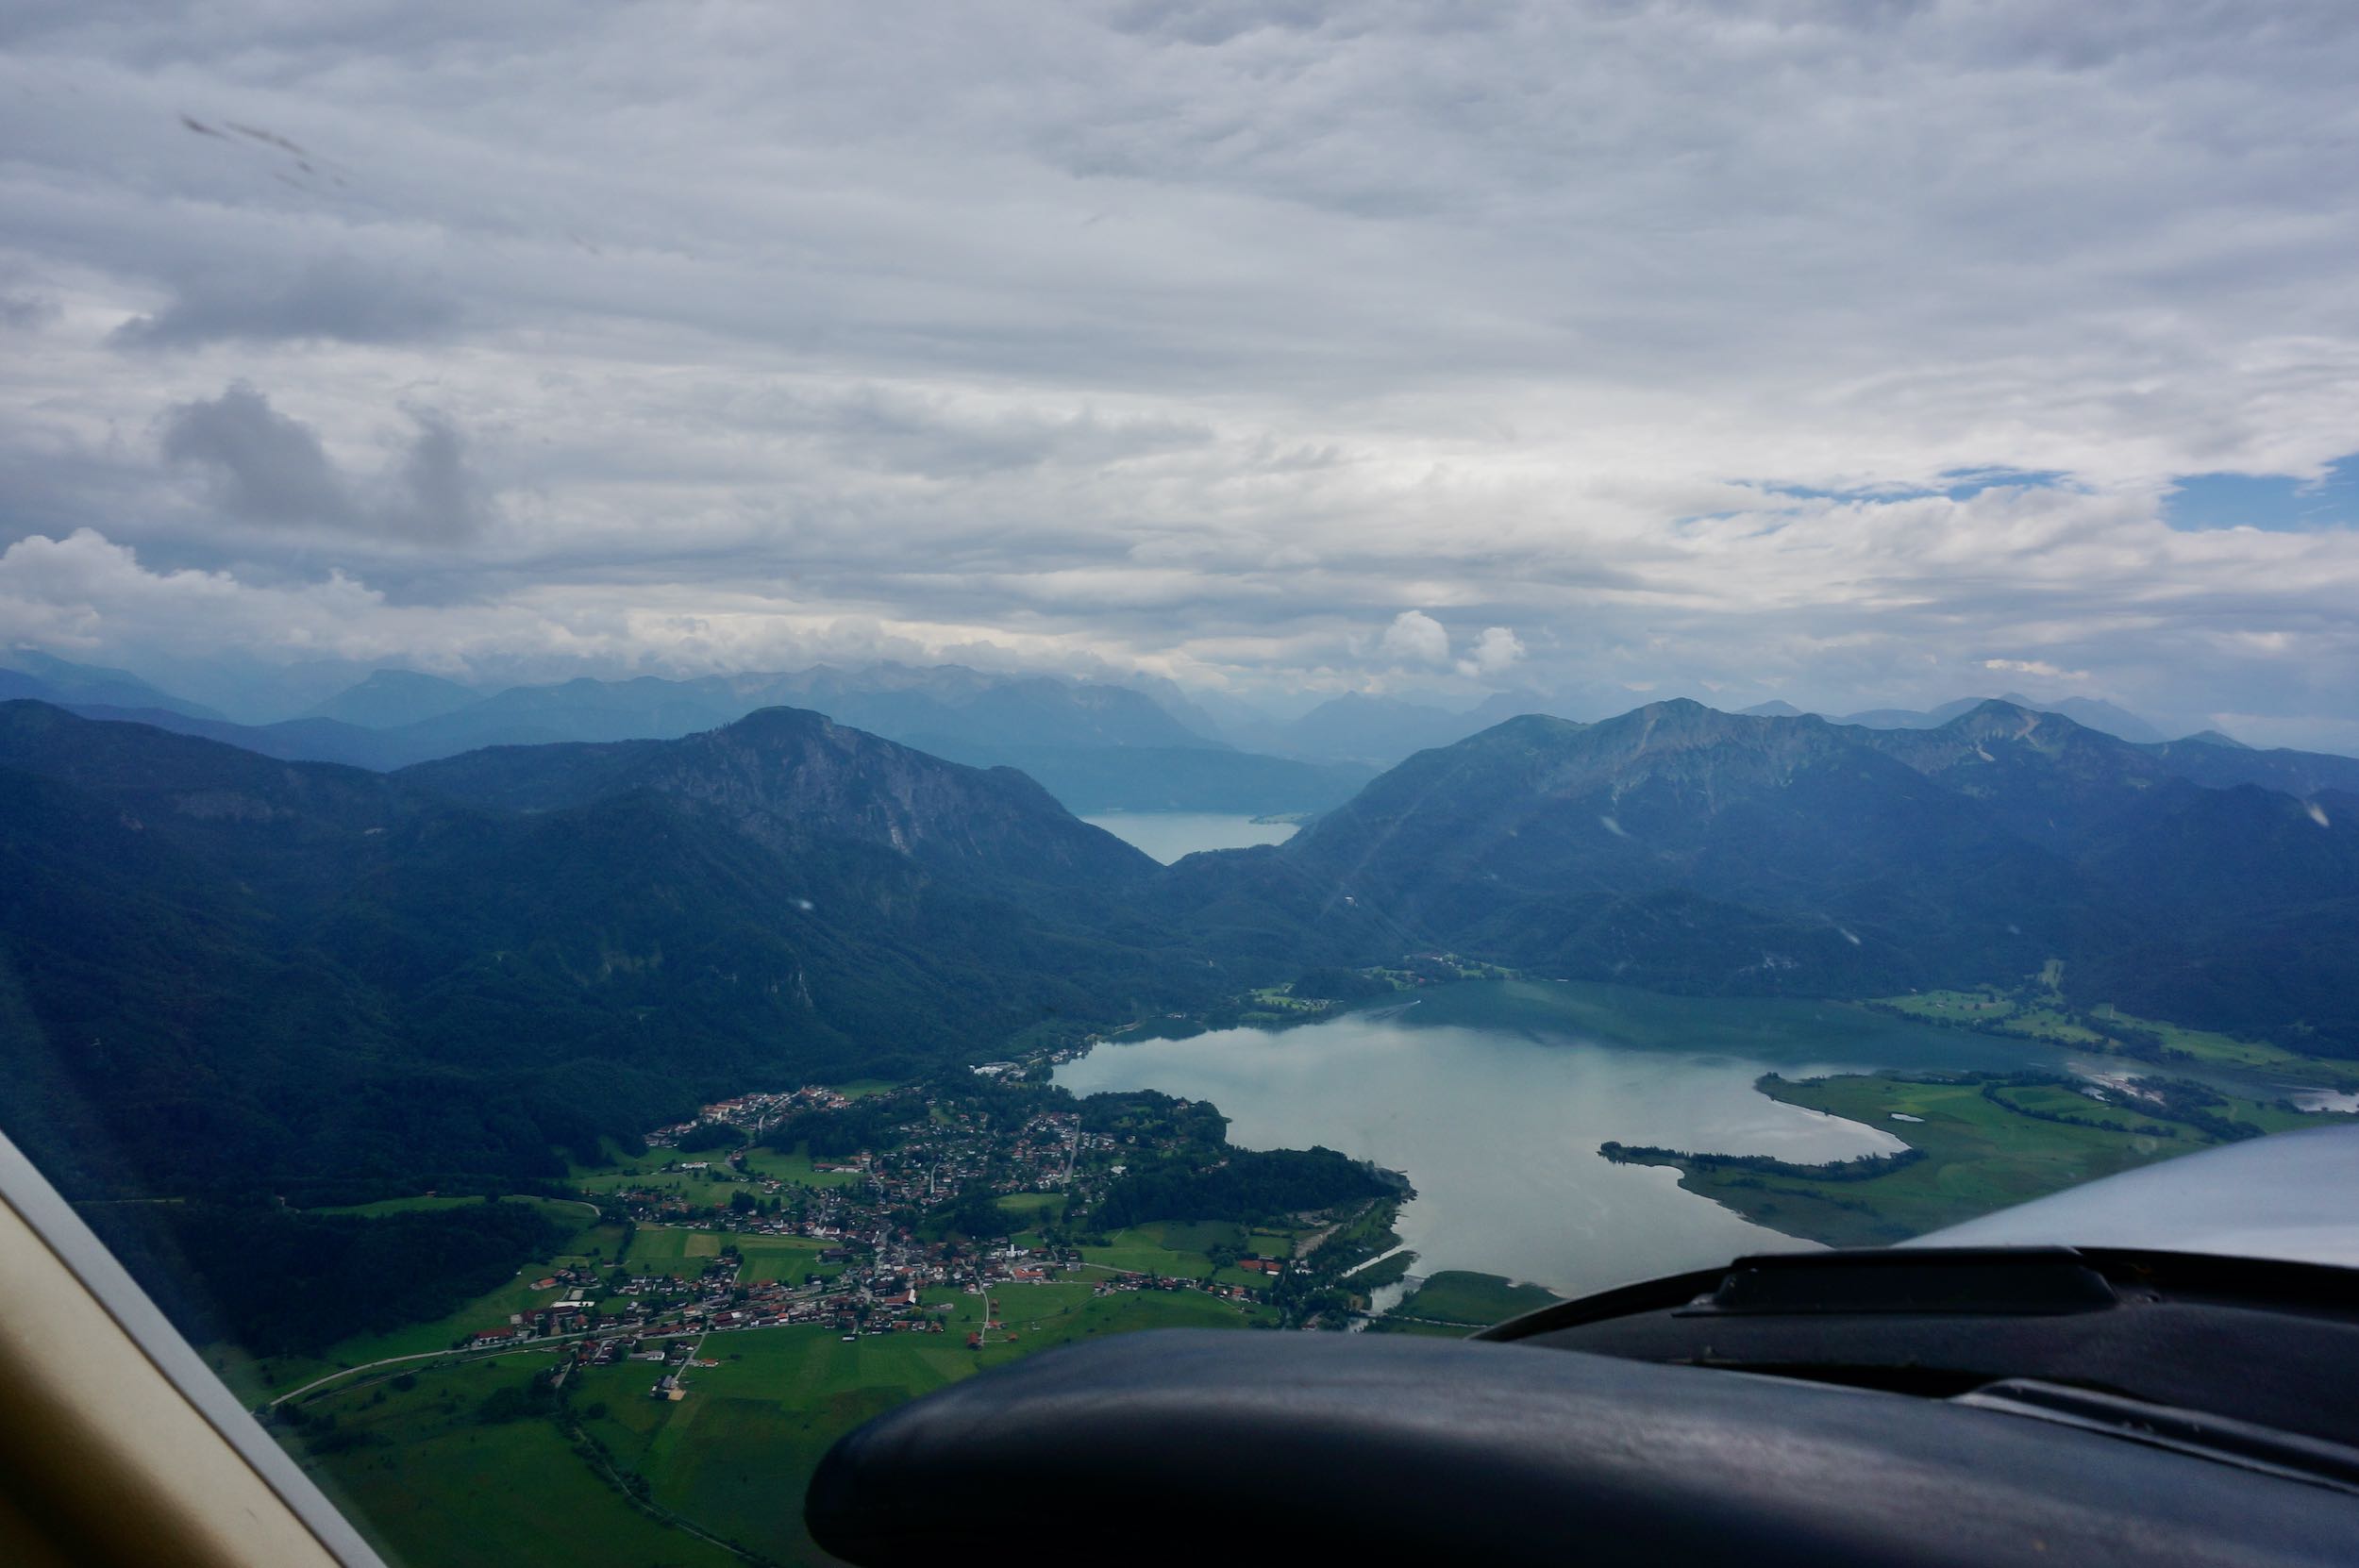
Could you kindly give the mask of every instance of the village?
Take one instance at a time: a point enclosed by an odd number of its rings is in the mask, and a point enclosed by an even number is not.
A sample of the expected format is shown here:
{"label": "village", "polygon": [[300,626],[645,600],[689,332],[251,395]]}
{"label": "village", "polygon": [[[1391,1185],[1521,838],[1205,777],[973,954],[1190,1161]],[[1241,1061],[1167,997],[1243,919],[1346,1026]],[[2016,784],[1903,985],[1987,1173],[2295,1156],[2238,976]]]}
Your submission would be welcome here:
{"label": "village", "polygon": [[[969,1349],[1020,1338],[1002,1324],[1024,1319],[1008,1298],[1040,1284],[1087,1282],[1096,1297],[1138,1292],[1198,1292],[1249,1308],[1359,1259],[1339,1249],[1312,1262],[1292,1258],[1296,1241],[1324,1242],[1333,1226],[1268,1236],[1260,1249],[1230,1245],[1206,1256],[1084,1246],[1069,1217],[1087,1213],[1134,1162],[1170,1155],[1186,1141],[1179,1129],[1093,1129],[1069,1097],[1008,1093],[1029,1063],[989,1063],[975,1072],[976,1091],[898,1089],[859,1100],[822,1086],[741,1095],[703,1107],[695,1117],[648,1132],[644,1157],[586,1194],[625,1229],[622,1255],[611,1262],[573,1262],[528,1282],[546,1301],[475,1329],[459,1348],[481,1352],[561,1341],[559,1383],[577,1366],[647,1361],[650,1397],[680,1399],[706,1336],[795,1326],[825,1326],[843,1337],[945,1333],[958,1295],[981,1297],[982,1312],[962,1314]],[[824,1143],[846,1124],[890,1129],[869,1147],[778,1157],[778,1129],[812,1128]],[[1176,1118],[1198,1109],[1182,1099],[1169,1104]]]}

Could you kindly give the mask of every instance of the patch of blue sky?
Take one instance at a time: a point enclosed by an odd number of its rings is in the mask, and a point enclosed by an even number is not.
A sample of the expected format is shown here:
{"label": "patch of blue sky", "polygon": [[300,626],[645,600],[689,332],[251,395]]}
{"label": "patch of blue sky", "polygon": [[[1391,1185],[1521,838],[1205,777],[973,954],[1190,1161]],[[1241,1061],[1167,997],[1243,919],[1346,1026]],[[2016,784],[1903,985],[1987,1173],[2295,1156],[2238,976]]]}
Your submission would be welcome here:
{"label": "patch of blue sky", "polygon": [[[2037,488],[2071,484],[2070,475],[2061,471],[2043,471],[1996,466],[1946,470],[1935,476],[1936,482],[1929,484],[1892,482],[1830,488],[1763,481],[1740,481],[1753,484],[1765,494],[1782,501],[1827,501],[1838,503],[1877,503],[1939,497],[1962,501],[1991,490]],[[1734,514],[1723,512],[1688,521],[1704,521]]]}
{"label": "patch of blue sky", "polygon": [[2305,481],[2285,476],[2218,473],[2188,475],[2179,480],[2164,501],[2164,518],[2172,528],[2194,531],[2247,525],[2268,531],[2300,531],[2359,525],[2359,452],[2332,462],[2323,477]]}

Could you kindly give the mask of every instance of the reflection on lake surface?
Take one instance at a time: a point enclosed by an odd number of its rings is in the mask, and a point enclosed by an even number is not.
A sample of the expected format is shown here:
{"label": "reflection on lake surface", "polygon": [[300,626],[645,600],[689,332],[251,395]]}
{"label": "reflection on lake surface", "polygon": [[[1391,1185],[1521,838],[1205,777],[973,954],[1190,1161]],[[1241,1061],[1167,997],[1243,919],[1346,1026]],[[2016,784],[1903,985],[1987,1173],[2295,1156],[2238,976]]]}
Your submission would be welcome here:
{"label": "reflection on lake surface", "polygon": [[1418,1192],[1396,1227],[1419,1256],[1415,1274],[1464,1268],[1534,1281],[1571,1294],[1721,1262],[1741,1252],[1809,1247],[1680,1189],[1673,1170],[1612,1165],[1595,1152],[1602,1141],[1823,1161],[1901,1147],[1893,1134],[1767,1099],[1751,1086],[1767,1070],[1792,1076],[1879,1069],[2008,1069],[2060,1060],[2052,1046],[1924,1027],[1836,1004],[1666,997],[1608,986],[1496,981],[1432,988],[1418,998],[1286,1030],[1246,1028],[1108,1043],[1057,1070],[1056,1081],[1078,1093],[1141,1087],[1212,1101],[1230,1117],[1231,1141],[1248,1148],[1323,1144],[1407,1173]]}
{"label": "reflection on lake surface", "polygon": [[1246,815],[1189,812],[1106,812],[1082,816],[1082,820],[1117,836],[1163,864],[1170,864],[1186,855],[1201,851],[1282,842],[1294,834],[1297,826],[1290,823],[1260,823]]}

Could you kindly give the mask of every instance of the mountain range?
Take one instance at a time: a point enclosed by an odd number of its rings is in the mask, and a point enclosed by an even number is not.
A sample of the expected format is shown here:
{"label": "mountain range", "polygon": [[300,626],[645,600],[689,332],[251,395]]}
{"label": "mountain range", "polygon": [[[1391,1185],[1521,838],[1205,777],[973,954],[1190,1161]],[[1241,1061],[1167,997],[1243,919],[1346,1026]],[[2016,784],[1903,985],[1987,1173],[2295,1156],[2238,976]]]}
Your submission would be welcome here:
{"label": "mountain range", "polygon": [[[384,771],[487,745],[676,737],[728,723],[765,705],[799,706],[958,761],[1023,768],[1075,811],[1164,810],[1307,813],[1339,803],[1380,771],[1421,750],[1453,743],[1507,719],[1532,713],[1573,719],[1613,711],[1613,692],[1497,692],[1468,709],[1354,692],[1330,698],[1291,721],[1273,720],[1231,700],[1216,717],[1170,682],[1135,678],[1124,685],[889,663],[688,678],[589,679],[484,691],[423,672],[382,668],[284,721],[244,725],[165,692],[129,672],[79,665],[28,648],[0,654],[0,696],[47,700],[89,716],[149,723],[290,759],[340,761]],[[2105,700],[2075,695],[2043,703],[2011,692],[1995,700],[2056,714],[2133,743],[2162,744],[2165,736],[2150,723]],[[1878,709],[1825,717],[1835,723],[1882,728],[1936,728],[1989,699],[1966,696],[1927,709]],[[1801,717],[1804,710],[1780,699],[1741,710],[1746,717]],[[2175,742],[2236,747],[2242,742],[2209,729]]]}
{"label": "mountain range", "polygon": [[[1572,720],[1614,710],[1608,693],[1550,693],[1518,691],[1492,694],[1471,709],[1452,709],[1394,697],[1350,692],[1327,700],[1288,725],[1267,724],[1229,729],[1231,737],[1282,756],[1388,767],[1419,751],[1454,743],[1511,718],[1535,713]],[[2102,699],[2075,696],[2044,703],[2010,692],[1997,700],[2032,710],[2056,712],[2092,729],[2138,743],[2160,743],[2165,736],[2146,720]],[[1833,723],[1882,729],[1939,727],[1990,699],[1966,696],[1926,710],[1880,709],[1839,716],[1822,714]],[[1742,710],[1749,717],[1803,717],[1806,711],[1780,699]],[[2196,738],[2232,746],[2239,743],[2214,731]]]}
{"label": "mountain range", "polygon": [[1342,801],[1375,774],[1372,767],[1242,753],[1174,713],[1171,701],[1116,685],[985,674],[957,666],[916,668],[892,664],[683,679],[577,680],[482,692],[435,676],[384,669],[291,719],[261,725],[236,724],[210,709],[181,702],[128,674],[76,665],[25,650],[15,656],[23,668],[0,669],[0,696],[47,700],[87,717],[147,724],[288,760],[330,761],[385,772],[492,745],[672,739],[717,727],[768,706],[806,708],[933,754],[980,766],[1018,766],[1040,780],[1073,810],[1312,811]]}
{"label": "mountain range", "polygon": [[[2137,743],[2159,743],[2166,739],[2162,732],[2141,717],[2102,699],[2073,696],[2042,703],[2012,692],[1995,699],[1969,697],[1952,700],[1927,710],[1880,708],[1841,716],[1820,715],[1839,724],[1884,729],[1938,727],[1968,712],[1985,701],[1995,700],[2027,709],[2057,713],[2091,729]],[[1807,711],[1782,701],[1772,701],[1741,710],[1746,717],[1800,717]],[[2201,738],[2233,746],[2240,743],[2208,730]]]}
{"label": "mountain range", "polygon": [[802,709],[770,708],[684,738],[494,746],[388,773],[277,759],[144,725],[89,720],[35,701],[0,703],[0,1120],[84,1193],[308,1187],[378,1192],[552,1176],[557,1146],[581,1152],[749,1081],[954,1068],[1023,1034],[1051,1039],[1174,1008],[1217,1018],[1229,998],[1315,965],[1378,963],[1435,947],[1548,975],[1698,992],[1849,996],[2010,980],[2058,958],[2073,1003],[2267,1036],[2300,1049],[2359,1055],[2359,760],[2194,742],[2139,744],[1995,699],[1932,728],[1881,729],[1658,702],[1593,725],[1528,714],[1411,757],[1281,845],[1195,855],[1167,869],[1073,816],[1026,774],[956,763]]}
{"label": "mountain range", "polygon": [[1408,760],[1278,850],[1260,854],[1274,883],[1318,890],[1321,909],[1345,897],[1401,937],[1554,974],[1606,977],[1673,989],[1859,995],[2016,976],[2062,956],[2075,995],[2152,1016],[2359,1045],[2359,1009],[2348,993],[2355,963],[2333,944],[2359,938],[2359,760],[2178,743],[2143,746],[1994,699],[1932,730],[1880,730],[1817,719],[1727,715],[1684,700],[1656,704],[1594,726],[1527,716]]}
{"label": "mountain range", "polygon": [[158,712],[184,719],[227,723],[226,717],[216,709],[172,695],[128,671],[77,663],[28,647],[0,648],[0,701],[29,698],[65,705],[89,704]]}

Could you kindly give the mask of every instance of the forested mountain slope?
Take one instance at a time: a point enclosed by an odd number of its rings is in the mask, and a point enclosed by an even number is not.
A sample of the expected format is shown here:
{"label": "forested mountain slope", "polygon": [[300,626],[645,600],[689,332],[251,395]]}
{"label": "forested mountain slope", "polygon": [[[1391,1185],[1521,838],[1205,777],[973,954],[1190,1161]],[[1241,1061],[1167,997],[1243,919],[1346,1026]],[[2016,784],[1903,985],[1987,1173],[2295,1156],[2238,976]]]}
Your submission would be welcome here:
{"label": "forested mountain slope", "polygon": [[82,1191],[141,1193],[337,1186],[361,1192],[503,1183],[560,1171],[555,1144],[588,1151],[601,1133],[627,1137],[702,1094],[801,1076],[913,1070],[995,1047],[1028,1024],[1198,998],[1203,974],[1078,916],[1108,883],[1154,872],[1145,857],[1071,818],[1021,776],[966,770],[797,715],[761,717],[675,754],[577,759],[606,786],[539,769],[533,810],[474,804],[420,782],[320,764],[289,763],[141,726],[91,723],[37,703],[0,708],[0,1118]]}
{"label": "forested mountain slope", "polygon": [[[2075,994],[2163,1016],[2359,1048],[2359,817],[2331,792],[2308,800],[2251,785],[2208,790],[2176,776],[2170,759],[2049,715],[1988,702],[1932,730],[1880,731],[1798,717],[1731,715],[1681,701],[1652,705],[1592,726],[1531,716],[1409,759],[1278,850],[1234,860],[1225,876],[1289,894],[1298,908],[1352,909],[1372,941],[1422,942],[1545,971],[1683,989],[1855,995],[2015,976],[2062,956]],[[1190,908],[1218,909],[1234,895],[1201,874]]]}

